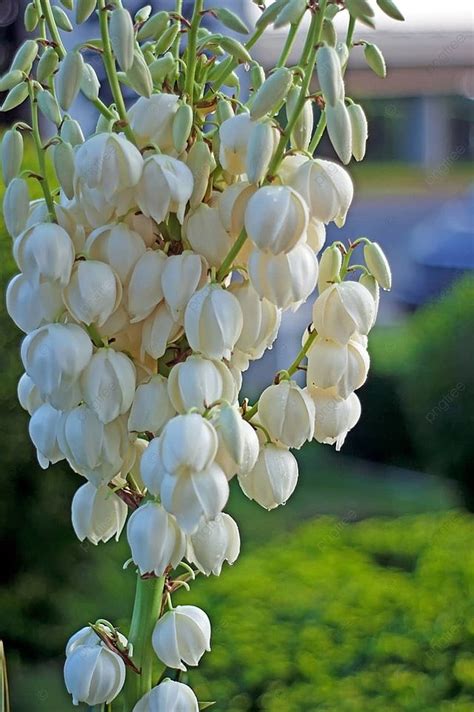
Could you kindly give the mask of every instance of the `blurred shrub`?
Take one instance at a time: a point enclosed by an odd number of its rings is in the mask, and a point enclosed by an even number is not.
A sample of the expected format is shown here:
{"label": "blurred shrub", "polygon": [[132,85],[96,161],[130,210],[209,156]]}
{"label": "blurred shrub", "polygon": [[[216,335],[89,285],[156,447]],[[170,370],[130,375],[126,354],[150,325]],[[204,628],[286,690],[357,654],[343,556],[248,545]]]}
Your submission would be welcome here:
{"label": "blurred shrub", "polygon": [[473,619],[474,553],[470,543],[474,534],[474,523],[470,515],[452,512],[442,515],[422,515],[391,520],[369,520],[355,525],[324,517],[240,560],[233,570],[225,570],[220,579],[195,583],[191,594],[182,593],[180,601],[203,606],[209,613],[213,623],[213,651],[205,656],[199,669],[188,674],[201,699],[217,699],[216,710],[231,712],[372,712],[471,711],[474,707],[474,630]]}

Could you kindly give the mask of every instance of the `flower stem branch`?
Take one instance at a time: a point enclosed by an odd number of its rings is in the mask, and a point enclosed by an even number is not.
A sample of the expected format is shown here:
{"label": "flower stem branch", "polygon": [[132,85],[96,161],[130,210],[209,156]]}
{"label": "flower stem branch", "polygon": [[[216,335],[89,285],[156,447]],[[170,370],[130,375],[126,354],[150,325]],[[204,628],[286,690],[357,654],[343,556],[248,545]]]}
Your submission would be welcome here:
{"label": "flower stem branch", "polygon": [[276,68],[280,68],[286,65],[289,56],[295,40],[299,27],[301,20],[300,21],[291,25],[285,43],[278,61],[276,65],[275,64]]}
{"label": "flower stem branch", "polygon": [[219,283],[227,276],[231,269],[234,261],[238,254],[242,248],[247,238],[246,231],[243,229],[240,234],[236,241],[229,251],[216,275],[216,279]]}
{"label": "flower stem branch", "polygon": [[46,167],[45,152],[43,148],[42,143],[39,126],[38,109],[36,93],[33,83],[29,82],[28,87],[31,107],[32,133],[36,151],[40,172],[40,177],[39,182],[41,186],[48,212],[51,222],[56,222],[57,218],[55,208],[47,175]]}
{"label": "flower stem branch", "polygon": [[185,94],[187,95],[190,106],[193,106],[194,98],[194,84],[197,61],[197,36],[201,19],[201,14],[203,7],[203,0],[195,0],[192,18],[188,38],[188,44],[186,52],[187,60],[187,66],[185,88]]}

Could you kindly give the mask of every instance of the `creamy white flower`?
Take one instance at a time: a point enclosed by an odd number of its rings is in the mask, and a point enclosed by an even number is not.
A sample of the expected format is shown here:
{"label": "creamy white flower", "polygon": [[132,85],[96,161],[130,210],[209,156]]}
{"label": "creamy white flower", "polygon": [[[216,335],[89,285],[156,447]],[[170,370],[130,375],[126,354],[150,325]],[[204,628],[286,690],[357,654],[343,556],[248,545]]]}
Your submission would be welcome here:
{"label": "creamy white flower", "polygon": [[[257,185],[251,184],[247,181],[239,181],[226,187],[224,191],[220,195],[217,204],[221,221],[225,229],[233,238],[237,238],[244,227],[244,223],[245,213],[248,202],[258,189]],[[239,255],[239,262],[242,258],[246,262],[246,252],[251,245],[250,241],[243,248]]]}
{"label": "creamy white flower", "polygon": [[235,282],[230,285],[229,290],[238,300],[243,314],[243,327],[240,335],[235,345],[233,360],[237,356],[239,365],[244,366],[243,370],[248,367],[248,361],[261,358],[266,350],[271,348],[277,336],[281,321],[281,312],[279,308],[267,299],[260,297],[250,282]]}
{"label": "creamy white flower", "polygon": [[229,358],[243,328],[243,316],[239,302],[233,294],[214,283],[205,286],[193,295],[188,303],[185,313],[184,325],[187,338],[192,349],[214,359]]}
{"label": "creamy white flower", "polygon": [[124,286],[127,284],[133,269],[140,258],[145,253],[146,247],[144,242],[140,235],[123,223],[101,227],[93,231],[87,239],[85,246],[85,252],[91,260],[97,260],[109,264],[116,273]]}
{"label": "creamy white flower", "polygon": [[97,488],[89,482],[80,487],[75,494],[72,501],[72,525],[77,537],[81,541],[87,539],[96,546],[100,541],[105,543],[113,537],[118,541],[127,517],[128,507],[107,485]]}
{"label": "creamy white flower", "polygon": [[42,398],[51,402],[53,406],[60,408],[64,397],[77,381],[82,372],[89,362],[92,355],[92,344],[86,332],[79,326],[72,324],[50,324],[41,327],[28,335],[24,340],[21,347],[21,357],[26,372],[37,387]]}
{"label": "creamy white flower", "polygon": [[190,563],[195,564],[199,570],[207,576],[211,574],[220,575],[224,561],[232,565],[238,557],[240,552],[240,536],[238,526],[229,514],[221,513],[214,520],[201,522],[196,532],[188,537],[186,557]]}
{"label": "creamy white flower", "polygon": [[156,245],[158,234],[157,226],[153,219],[146,216],[139,212],[131,212],[124,218],[124,222],[135,232],[141,236],[147,248],[151,248]]}
{"label": "creamy white flower", "polygon": [[167,667],[186,671],[186,666],[197,666],[205,651],[210,651],[211,625],[207,614],[201,609],[195,606],[185,605],[180,605],[175,608],[166,612],[157,622],[152,635],[152,646],[157,656]]}
{"label": "creamy white flower", "polygon": [[85,404],[81,404],[69,412],[64,414],[58,427],[58,445],[73,469],[84,476],[97,487],[108,482],[121,471],[129,444],[128,435],[124,418],[119,418],[107,424],[102,423],[92,409]]}
{"label": "creamy white flower", "polygon": [[344,443],[347,434],[357,423],[361,414],[361,405],[357,396],[354,392],[346,399],[341,399],[334,388],[327,389],[313,388],[309,391],[315,404],[316,411],[315,430],[315,438],[319,443],[335,445],[338,452]]}
{"label": "creamy white flower", "polygon": [[198,701],[194,693],[189,686],[179,682],[166,679],[154,688],[138,701],[132,712],[199,712],[199,708]]}
{"label": "creamy white flower", "polygon": [[159,437],[154,437],[148,444],[142,455],[140,463],[140,475],[143,482],[151,494],[159,497],[164,470],[160,452],[161,443]]}
{"label": "creamy white flower", "polygon": [[339,280],[339,278],[343,260],[341,251],[337,245],[334,243],[326,249],[321,256],[319,263],[318,289],[320,294],[326,289]]}
{"label": "creamy white flower", "polygon": [[298,476],[298,465],[296,460],[289,450],[268,442],[262,447],[255,467],[248,473],[239,477],[239,483],[245,495],[250,499],[254,500],[263,507],[269,510],[286,503],[296,487]]}
{"label": "creamy white flower", "polygon": [[122,285],[117,275],[108,264],[98,261],[88,260],[77,262],[73,270],[69,284],[63,289],[63,299],[68,310],[75,319],[88,325],[95,323],[101,327],[118,307],[122,297]]}
{"label": "creamy white flower", "polygon": [[89,626],[85,626],[71,636],[66,644],[65,653],[67,658],[76,649],[81,646],[95,647],[101,645],[101,640],[94,630]]}
{"label": "creamy white flower", "polygon": [[10,316],[17,326],[27,334],[44,324],[54,321],[56,317],[64,311],[64,306],[61,295],[62,291],[58,282],[41,282],[33,284],[22,274],[17,274],[10,282],[7,288],[6,297],[7,310]]}
{"label": "creamy white flower", "polygon": [[140,354],[142,362],[147,353],[154,359],[158,359],[162,357],[166,351],[167,345],[179,338],[183,331],[181,324],[174,318],[166,303],[162,302],[155,309],[143,322],[142,337],[141,341]]}
{"label": "creamy white flower", "polygon": [[128,423],[129,432],[150,432],[155,434],[159,433],[164,426],[170,419],[176,415],[176,411],[170,399],[168,392],[168,382],[166,378],[159,374],[154,374],[147,382],[139,384],[135,393]]}
{"label": "creamy white flower", "polygon": [[25,230],[15,241],[13,247],[14,257],[20,269],[28,280],[35,285],[41,278],[53,281],[57,281],[64,287],[69,281],[75,255],[73,243],[65,230],[57,224],[51,223],[44,223]]}
{"label": "creamy white flower", "polygon": [[173,154],[175,151],[174,147],[172,130],[174,117],[179,107],[179,97],[173,94],[157,93],[148,98],[144,97],[139,98],[130,108],[128,112],[131,127],[140,147],[153,144],[163,153]]}
{"label": "creamy white flower", "polygon": [[202,411],[215,402],[219,400],[234,402],[237,397],[236,384],[227,366],[221,361],[213,360],[194,354],[182,362],[177,364],[171,369],[168,379],[168,393],[174,407],[178,413],[184,413],[193,408],[197,408]]}
{"label": "creamy white flower", "polygon": [[216,461],[224,471],[229,480],[238,473],[243,475],[253,469],[259,454],[260,447],[258,437],[252,426],[242,418],[239,408],[228,404],[223,404],[214,413],[211,421],[217,432],[219,444]]}
{"label": "creamy white flower", "polygon": [[346,344],[342,344],[318,335],[308,354],[307,385],[325,389],[334,387],[338,396],[345,399],[355,390],[361,387],[367,378],[370,362],[369,354],[362,345],[353,340]]}
{"label": "creamy white flower", "polygon": [[313,318],[314,326],[320,336],[346,344],[355,332],[365,335],[369,332],[374,322],[375,310],[375,303],[368,289],[358,282],[346,281],[331,285],[320,294],[313,306]]}
{"label": "creamy white flower", "polygon": [[[160,492],[162,503],[166,510],[174,515],[180,527],[185,533],[190,534],[196,531],[202,518],[209,520],[214,519],[223,509],[227,502],[229,494],[229,485],[224,471],[216,464],[212,463],[205,470],[181,472],[177,474],[164,473],[161,483]],[[161,459],[165,461],[165,448],[162,434],[161,439]],[[195,447],[201,447],[201,443],[196,440]]]}
{"label": "creamy white flower", "polygon": [[127,538],[131,551],[133,560],[138,567],[140,574],[153,573],[157,576],[163,575],[168,566],[176,567],[183,557],[185,552],[185,539],[174,517],[166,511],[160,504],[153,502],[146,502],[133,512],[127,523]]}
{"label": "creamy white flower", "polygon": [[293,381],[289,380],[282,380],[279,384],[271,386],[265,389],[260,397],[258,414],[260,422],[266,428],[273,439],[288,447],[299,449],[307,441],[312,440],[314,432],[314,422],[315,412],[314,405],[308,394]]}
{"label": "creamy white flower", "polygon": [[324,245],[326,240],[326,229],[325,224],[310,216],[306,237],[308,246],[316,253],[320,251]]}
{"label": "creamy white flower", "polygon": [[193,190],[193,176],[186,164],[170,156],[162,154],[152,156],[146,159],[144,164],[143,173],[136,191],[136,199],[139,206],[144,215],[152,218],[159,224],[168,217],[169,213],[176,213],[179,221],[183,223],[185,210]]}
{"label": "creamy white flower", "polygon": [[98,705],[111,702],[120,693],[125,681],[126,671],[125,664],[120,656],[103,645],[95,646],[82,645],[75,648],[66,659],[64,670],[64,678],[66,687],[73,699],[73,705],[83,702],[90,706]]}
{"label": "creamy white flower", "polygon": [[313,251],[305,244],[299,244],[291,252],[274,255],[256,249],[251,253],[248,264],[250,280],[254,288],[261,297],[267,299],[281,309],[295,307],[307,299],[315,287],[318,275],[318,263]]}
{"label": "creamy white flower", "polygon": [[213,461],[217,452],[218,442],[217,435],[214,428],[210,422],[197,413],[176,416],[169,421],[164,428],[160,438],[161,444],[160,452],[163,463],[164,469],[171,474],[186,475],[194,471],[200,471],[209,467]]}
{"label": "creamy white flower", "polygon": [[379,284],[375,278],[372,274],[363,273],[359,279],[359,283],[363,285],[370,293],[374,301],[375,306],[375,310],[372,325],[373,328],[377,318],[380,301],[380,288]]}
{"label": "creamy white flower", "polygon": [[81,387],[85,402],[96,414],[100,421],[105,424],[126,413],[130,408],[134,399],[136,382],[136,370],[132,361],[124,354],[109,348],[101,348],[96,351],[81,376]]}
{"label": "creamy white flower", "polygon": [[57,435],[62,413],[47,403],[44,403],[37,408],[31,417],[29,425],[29,431],[30,437],[37,450],[37,458],[40,465],[43,469],[47,469],[50,464],[54,464],[64,459],[64,455],[58,445]]}
{"label": "creamy white flower", "polygon": [[6,189],[3,201],[3,205],[2,216],[8,233],[14,238],[18,236],[25,228],[30,204],[28,187],[26,182],[23,178],[17,177],[11,180]]}
{"label": "creamy white flower", "polygon": [[17,387],[17,394],[19,402],[22,408],[32,415],[44,402],[38,389],[28,374],[24,373],[19,379]]}
{"label": "creamy white flower", "polygon": [[321,159],[310,159],[299,166],[290,178],[289,183],[302,197],[309,207],[312,217],[324,223],[335,222],[340,228],[344,225],[347,213],[353,199],[353,186],[351,178],[345,169],[333,162]]}
{"label": "creamy white flower", "polygon": [[224,121],[220,127],[219,134],[219,160],[224,170],[233,175],[240,175],[245,174],[246,170],[247,153],[250,137],[255,124],[251,119],[249,114],[245,112],[232,117]]}
{"label": "creamy white flower", "polygon": [[181,255],[173,255],[168,258],[165,264],[162,272],[161,281],[164,297],[173,317],[176,321],[181,319],[184,314],[185,309],[191,297],[198,288],[203,286],[206,280],[207,264],[203,257],[185,249]]}
{"label": "creamy white flower", "polygon": [[261,187],[249,200],[245,213],[245,226],[248,236],[258,248],[276,255],[289,252],[300,242],[304,240],[309,220],[308,208],[298,193],[288,186],[271,186]]}
{"label": "creamy white flower", "polygon": [[204,256],[209,265],[216,267],[220,266],[227,254],[233,243],[233,239],[224,227],[221,220],[219,211],[217,207],[212,207],[202,202],[197,208],[188,214],[184,223],[184,235],[194,251]]}
{"label": "creamy white flower", "polygon": [[[76,253],[83,251],[86,238],[86,232],[84,224],[85,220],[85,216],[79,214],[81,210],[74,199],[64,204],[56,204],[55,210],[58,223],[68,234],[73,244]],[[44,222],[45,220],[39,221]]]}
{"label": "creamy white flower", "polygon": [[168,259],[165,253],[160,250],[154,250],[148,249],[137,261],[132,271],[126,294],[127,309],[133,323],[141,321],[151,314],[151,313],[163,298],[163,292],[161,282],[162,274],[166,263]]}

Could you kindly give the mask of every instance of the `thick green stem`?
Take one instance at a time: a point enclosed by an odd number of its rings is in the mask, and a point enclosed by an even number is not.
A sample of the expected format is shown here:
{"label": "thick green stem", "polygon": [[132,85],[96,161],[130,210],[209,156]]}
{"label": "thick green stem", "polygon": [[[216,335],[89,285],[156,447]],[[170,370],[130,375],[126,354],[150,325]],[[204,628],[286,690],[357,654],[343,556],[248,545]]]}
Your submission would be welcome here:
{"label": "thick green stem", "polygon": [[185,92],[188,97],[189,104],[193,107],[194,97],[194,84],[197,61],[197,36],[201,19],[201,13],[203,9],[204,0],[195,0],[190,30],[188,36],[188,44],[186,52],[187,62]]}
{"label": "thick green stem", "polygon": [[320,142],[325,130],[327,122],[325,110],[323,110],[320,117],[314,134],[308,148],[309,154],[313,155],[316,149]]}
{"label": "thick green stem", "polygon": [[236,241],[231,248],[225,258],[220,268],[217,273],[216,277],[217,281],[222,281],[228,274],[232,267],[234,261],[244,244],[247,238],[247,235],[244,229],[243,229],[240,234]]}
{"label": "thick green stem", "polygon": [[287,36],[285,43],[278,61],[276,65],[276,69],[285,66],[289,56],[294,43],[301,20],[299,22],[291,25],[290,29]]}
{"label": "thick green stem", "polygon": [[47,207],[49,216],[52,223],[57,221],[54,203],[52,197],[46,170],[45,152],[43,148],[42,143],[39,126],[38,109],[36,94],[33,84],[29,81],[29,94],[31,107],[32,129],[32,133],[37,155],[41,178],[39,179]]}
{"label": "thick green stem", "polygon": [[[174,41],[171,50],[176,60],[180,59],[179,58],[179,52],[181,35],[179,31]],[[183,8],[183,0],[176,0],[175,7],[175,12],[177,16],[181,16]],[[181,21],[178,19],[177,21],[179,30],[181,30]]]}

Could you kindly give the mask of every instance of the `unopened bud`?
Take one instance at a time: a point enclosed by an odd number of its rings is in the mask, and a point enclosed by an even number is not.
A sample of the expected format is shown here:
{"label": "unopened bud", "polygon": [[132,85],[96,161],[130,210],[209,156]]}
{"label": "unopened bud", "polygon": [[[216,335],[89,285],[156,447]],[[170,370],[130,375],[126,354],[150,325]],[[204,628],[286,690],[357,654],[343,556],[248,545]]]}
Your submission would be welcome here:
{"label": "unopened bud", "polygon": [[280,12],[287,2],[287,0],[276,0],[265,9],[259,18],[256,23],[256,29],[263,30],[275,21]]}
{"label": "unopened bud", "polygon": [[136,12],[134,18],[134,23],[143,23],[147,21],[150,17],[152,9],[153,9],[151,5],[145,5]]}
{"label": "unopened bud", "polygon": [[257,62],[253,62],[250,71],[250,83],[253,90],[256,91],[261,87],[265,80],[265,73],[263,68]]}
{"label": "unopened bud", "polygon": [[359,283],[365,287],[369,291],[374,301],[375,307],[374,318],[373,316],[372,326],[375,324],[377,316],[380,300],[380,288],[378,283],[372,274],[364,273],[359,277]]}
{"label": "unopened bud", "polygon": [[5,193],[3,205],[3,217],[8,233],[13,237],[17,236],[25,229],[29,208],[29,193],[26,181],[20,178],[14,178],[9,184]]}
{"label": "unopened bud", "polygon": [[130,69],[126,73],[126,77],[129,82],[131,87],[140,95],[149,98],[151,95],[153,88],[153,81],[148,66],[145,61],[141,52],[135,50],[134,55],[133,63]]}
{"label": "unopened bud", "polygon": [[362,22],[370,26],[374,26],[370,19],[374,16],[374,11],[368,1],[369,0],[346,0],[346,6],[351,16],[358,19]]}
{"label": "unopened bud", "polygon": [[384,13],[391,18],[395,20],[402,21],[405,19],[403,15],[395,4],[392,0],[376,0],[377,4]]}
{"label": "unopened bud", "polygon": [[80,125],[75,119],[66,118],[63,122],[61,128],[60,134],[62,139],[73,146],[79,145],[84,142],[84,136]]}
{"label": "unopened bud", "polygon": [[352,152],[352,132],[350,116],[343,100],[339,100],[334,106],[326,106],[326,113],[328,134],[334,149],[341,161],[345,164],[350,163]]}
{"label": "unopened bud", "polygon": [[250,63],[252,60],[252,58],[248,51],[241,42],[231,37],[227,37],[223,36],[220,42],[220,46],[229,54],[236,60],[245,63]]}
{"label": "unopened bud", "polygon": [[345,42],[340,41],[336,43],[335,49],[339,59],[340,65],[343,70],[346,64],[349,58],[349,50]]}
{"label": "unopened bud", "polygon": [[24,21],[25,29],[29,32],[33,32],[37,25],[39,20],[39,16],[34,3],[30,2],[25,8],[24,17]]}
{"label": "unopened bud", "polygon": [[81,24],[89,18],[96,8],[97,0],[76,0],[76,20],[77,24]]}
{"label": "unopened bud", "polygon": [[364,47],[364,53],[367,63],[374,73],[383,78],[386,76],[386,65],[384,57],[381,51],[378,46],[374,44],[366,43]]}
{"label": "unopened bud", "polygon": [[386,257],[382,249],[378,243],[375,242],[365,243],[364,250],[364,256],[367,267],[380,286],[385,290],[390,290],[391,288],[392,280],[390,266]]}
{"label": "unopened bud", "polygon": [[323,22],[322,31],[322,35],[321,40],[331,47],[335,47],[337,42],[337,36],[333,21],[329,18],[325,18]]}
{"label": "unopened bud", "polygon": [[352,154],[357,161],[362,161],[365,155],[367,138],[368,138],[368,125],[366,117],[362,107],[357,104],[352,104],[346,108],[350,118],[352,133]]}
{"label": "unopened bud", "polygon": [[57,53],[53,47],[47,47],[43,53],[38,63],[36,72],[37,80],[42,84],[49,84],[49,80],[56,71],[58,66],[59,60]]}
{"label": "unopened bud", "polygon": [[286,96],[291,86],[293,76],[291,71],[285,67],[281,67],[274,72],[270,77],[266,79],[255,95],[250,112],[251,118],[256,121],[269,113],[276,111]]}
{"label": "unopened bud", "polygon": [[99,98],[100,83],[93,67],[87,63],[83,63],[82,74],[80,85],[80,89],[87,99],[94,101]]}
{"label": "unopened bud", "polygon": [[74,173],[74,152],[71,144],[61,141],[54,146],[53,153],[53,161],[56,174],[59,183],[63,191],[67,198],[72,199],[74,195],[74,187],[73,183]]}
{"label": "unopened bud", "polygon": [[148,66],[154,83],[157,84],[162,84],[166,77],[173,69],[175,65],[175,58],[171,52],[167,52],[164,56],[155,60]]}
{"label": "unopened bud", "polygon": [[37,96],[38,107],[44,116],[57,125],[60,124],[62,119],[60,109],[58,103],[52,94],[47,90],[43,89],[38,91]]}
{"label": "unopened bud", "polygon": [[0,111],[4,112],[9,111],[13,109],[22,104],[28,95],[28,85],[24,82],[12,88],[8,93],[1,107],[0,106]]}
{"label": "unopened bud", "polygon": [[133,22],[130,13],[122,7],[118,7],[111,12],[109,24],[109,30],[112,47],[115,56],[122,70],[126,72],[131,69],[134,59],[134,52],[135,42]]}
{"label": "unopened bud", "polygon": [[182,153],[186,146],[193,124],[193,109],[187,104],[182,104],[178,109],[174,117],[172,126],[173,142],[175,148],[178,154]]}
{"label": "unopened bud", "polygon": [[339,248],[334,243],[322,253],[319,264],[318,289],[320,294],[332,284],[339,279],[340,271],[342,267],[342,254]]}
{"label": "unopened bud", "polygon": [[34,40],[26,40],[19,49],[15,55],[10,70],[19,70],[27,74],[30,72],[33,63],[38,53],[38,43]]}
{"label": "unopened bud", "polygon": [[0,91],[8,91],[16,86],[24,80],[24,73],[20,70],[11,70],[0,78]]}
{"label": "unopened bud", "polygon": [[187,165],[193,176],[193,192],[190,199],[190,204],[191,208],[196,208],[202,201],[206,193],[211,172],[215,169],[215,161],[209,147],[205,141],[196,141],[190,149],[188,154]]}
{"label": "unopened bud", "polygon": [[297,23],[300,21],[303,14],[308,8],[307,0],[290,0],[279,13],[275,20],[274,25],[277,29],[286,25]]}
{"label": "unopened bud", "polygon": [[73,0],[60,0],[61,3],[66,9],[71,10],[73,9]]}
{"label": "unopened bud", "polygon": [[344,85],[341,70],[341,66],[337,52],[333,47],[325,45],[319,48],[316,55],[317,65],[317,74],[320,87],[327,105],[334,106],[336,103],[344,98]]}
{"label": "unopened bud", "polygon": [[[310,101],[305,101],[302,111],[299,114],[291,135],[291,144],[293,148],[304,151],[308,148],[312,135],[314,119],[312,105]],[[287,117],[290,118],[296,107],[301,91],[301,87],[293,86],[288,95],[287,102]]]}
{"label": "unopened bud", "polygon": [[269,122],[262,122],[255,125],[251,132],[248,146],[246,164],[246,171],[248,179],[250,183],[259,183],[265,176],[271,161],[276,146],[275,135],[275,131]]}
{"label": "unopened bud", "polygon": [[60,63],[58,72],[55,79],[56,96],[60,105],[64,110],[68,110],[76,98],[79,92],[83,75],[84,62],[82,56],[79,52],[69,52]]}
{"label": "unopened bud", "polygon": [[56,5],[53,5],[51,8],[54,19],[58,27],[64,31],[69,32],[73,31],[73,27],[67,15],[63,9]]}
{"label": "unopened bud", "polygon": [[165,11],[160,11],[148,19],[143,25],[138,32],[138,39],[142,41],[150,39],[159,39],[161,35],[165,32],[168,27],[169,19],[169,14]]}
{"label": "unopened bud", "polygon": [[226,99],[222,98],[218,100],[216,111],[216,117],[219,124],[221,124],[228,119],[233,117],[235,114],[231,102]]}
{"label": "unopened bud", "polygon": [[163,54],[168,51],[179,33],[179,29],[177,24],[173,23],[170,27],[166,29],[158,40],[155,46],[155,53],[158,55]]}
{"label": "unopened bud", "polygon": [[7,185],[17,176],[20,171],[23,158],[23,138],[20,132],[13,129],[5,131],[1,144],[1,154],[2,174],[5,185]]}

